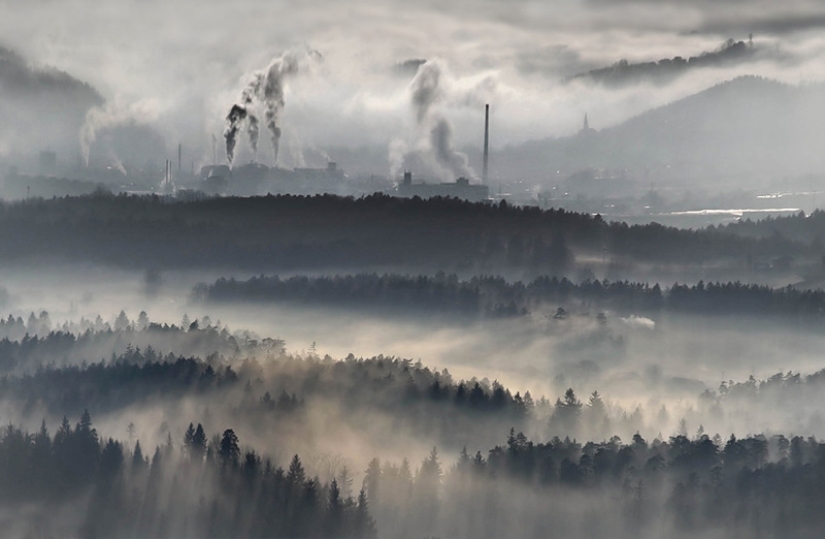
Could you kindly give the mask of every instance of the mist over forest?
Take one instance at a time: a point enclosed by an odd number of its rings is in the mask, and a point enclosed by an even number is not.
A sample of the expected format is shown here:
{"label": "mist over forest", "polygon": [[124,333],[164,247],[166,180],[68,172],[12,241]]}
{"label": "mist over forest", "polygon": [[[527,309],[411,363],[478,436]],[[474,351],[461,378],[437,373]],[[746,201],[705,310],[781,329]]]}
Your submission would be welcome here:
{"label": "mist over forest", "polygon": [[668,0],[385,2],[174,2],[0,1],[0,536],[29,539],[168,538],[657,538],[822,537],[825,526],[825,365],[825,153],[825,7],[814,0],[724,2]]}

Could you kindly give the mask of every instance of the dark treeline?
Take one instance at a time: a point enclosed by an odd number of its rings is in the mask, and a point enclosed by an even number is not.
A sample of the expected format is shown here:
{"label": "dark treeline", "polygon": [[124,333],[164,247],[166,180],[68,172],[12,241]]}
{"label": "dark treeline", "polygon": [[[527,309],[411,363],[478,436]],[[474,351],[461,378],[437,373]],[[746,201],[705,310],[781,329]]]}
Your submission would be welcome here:
{"label": "dark treeline", "polygon": [[380,356],[364,359],[351,355],[342,360],[314,355],[294,356],[285,353],[282,347],[266,350],[259,348],[260,358],[230,359],[214,354],[205,360],[130,346],[122,353],[103,360],[58,366],[48,358],[60,353],[57,346],[66,336],[57,332],[44,339],[34,338],[20,342],[0,341],[0,353],[18,348],[43,360],[33,369],[19,369],[30,374],[0,377],[0,400],[29,420],[42,414],[53,417],[61,413],[79,414],[85,407],[98,416],[124,413],[132,407],[164,403],[171,411],[188,404],[250,430],[288,427],[293,432],[329,433],[329,427],[310,423],[316,412],[322,411],[339,427],[380,443],[389,421],[399,436],[426,437],[449,450],[466,445],[479,448],[494,443],[498,432],[511,427],[542,435],[596,438],[619,434],[673,432],[680,417],[692,427],[714,425],[718,430],[739,429],[747,433],[759,429],[778,430],[790,425],[803,432],[821,432],[825,425],[821,416],[823,372],[804,375],[797,373],[778,374],[765,380],[726,381],[715,391],[695,392],[696,406],[682,411],[637,406],[629,409],[602,401],[598,393],[589,394],[582,403],[571,390],[554,402],[511,391],[499,382],[485,379],[455,380],[448,370],[436,370],[408,359]]}
{"label": "dark treeline", "polygon": [[575,76],[570,80],[589,79],[595,82],[609,86],[621,86],[638,83],[644,81],[651,81],[659,83],[667,83],[691,69],[702,67],[712,67],[746,60],[752,56],[755,49],[742,41],[735,41],[729,38],[717,52],[705,52],[697,56],[692,56],[686,59],[682,57],[665,58],[655,62],[630,63],[626,60],[621,60],[609,67],[596,69]]}
{"label": "dark treeline", "polygon": [[47,311],[41,311],[37,316],[32,312],[28,318],[10,316],[0,320],[0,373],[31,372],[42,366],[75,365],[85,362],[96,362],[102,359],[114,359],[122,354],[132,358],[135,350],[139,351],[141,361],[152,362],[171,354],[209,358],[214,357],[241,358],[256,354],[280,354],[283,350],[284,341],[269,338],[259,339],[247,332],[231,332],[224,326],[212,323],[208,316],[190,322],[187,317],[180,326],[151,322],[144,311],[133,322],[122,310],[112,323],[104,322],[99,316],[94,320],[82,319],[78,322],[66,322],[61,325],[53,324]]}
{"label": "dark treeline", "polygon": [[251,449],[242,450],[239,439],[231,428],[209,439],[201,424],[189,427],[183,440],[175,441],[169,436],[166,443],[145,454],[139,440],[126,448],[122,442],[99,436],[87,411],[73,429],[66,416],[52,438],[44,422],[35,434],[8,425],[0,435],[0,497],[4,510],[14,512],[3,516],[5,536],[30,537],[228,537],[321,537],[369,538],[377,536],[364,491],[354,498],[345,473],[343,489],[335,478],[327,484],[307,474],[297,454],[286,470]]}
{"label": "dark treeline", "polygon": [[692,439],[681,435],[649,442],[637,434],[627,443],[616,437],[608,441],[580,443],[567,439],[536,443],[512,430],[506,444],[490,450],[487,454],[462,452],[457,463],[444,471],[435,452],[421,466],[419,475],[431,469],[430,505],[411,511],[417,490],[406,463],[399,465],[374,460],[369,466],[364,483],[382,532],[392,536],[411,527],[419,534],[434,533],[451,537],[706,537],[819,537],[825,521],[822,475],[825,471],[825,445],[812,438],[756,435],[738,439],[734,436],[723,442],[718,436],[700,435]]}
{"label": "dark treeline", "polygon": [[[720,438],[706,435],[701,427],[693,439],[684,433],[647,442],[637,432],[645,427],[640,410],[617,419],[596,392],[583,404],[571,389],[554,403],[515,394],[493,381],[455,382],[447,371],[438,372],[408,360],[380,357],[369,359],[295,358],[282,354],[263,363],[249,359],[233,365],[215,366],[199,360],[168,357],[150,361],[136,348],[111,361],[77,367],[43,368],[32,375],[0,378],[0,401],[43,405],[46,417],[81,416],[74,428],[65,418],[51,437],[45,424],[35,434],[10,426],[0,431],[0,499],[6,509],[21,509],[9,521],[14,536],[146,537],[371,537],[542,537],[546,536],[643,537],[663,533],[672,538],[712,532],[721,537],[754,536],[814,537],[823,520],[821,475],[825,474],[825,445],[812,438],[776,435]],[[332,425],[346,421],[364,439],[411,434],[458,453],[462,443],[491,450],[463,452],[455,464],[444,465],[435,450],[418,465],[405,460],[363,463],[363,494],[351,473],[339,466],[323,481],[311,476],[297,456],[284,469],[238,442],[243,433],[271,433],[270,449],[287,448],[291,438],[305,436],[311,414],[305,412],[315,401],[324,409],[323,433],[334,440],[339,434]],[[191,424],[184,434],[172,436],[175,429],[162,427],[154,453],[132,438],[127,444],[97,435],[90,417],[169,398],[186,399],[198,411],[197,399],[214,406],[219,403],[230,412]],[[778,375],[767,380],[722,384],[719,393],[702,396],[711,413],[718,416],[729,403],[758,393],[765,406],[790,398],[815,398],[824,377],[821,372],[808,376]],[[392,421],[371,432],[378,410]],[[637,431],[626,443],[610,433]],[[538,431],[539,444],[519,432]],[[493,447],[508,429],[507,444]]]}
{"label": "dark treeline", "polygon": [[491,443],[495,433],[512,425],[525,429],[534,414],[547,415],[553,408],[545,398],[535,403],[530,394],[513,394],[498,382],[485,380],[455,381],[446,369],[439,372],[405,359],[378,357],[363,360],[352,356],[340,362],[331,358],[278,356],[261,363],[253,359],[231,364],[217,358],[207,361],[170,355],[160,357],[151,350],[132,349],[111,359],[80,366],[42,367],[30,375],[0,377],[0,401],[22,407],[24,414],[44,412],[52,416],[61,413],[77,413],[86,407],[95,414],[120,412],[134,405],[164,402],[171,407],[177,402],[188,402],[204,408],[220,403],[225,410],[221,413],[241,426],[258,429],[287,424],[303,429],[307,420],[307,408],[317,406],[364,436],[382,436],[380,417],[419,436],[425,435],[448,447],[458,447],[467,443]]}
{"label": "dark treeline", "polygon": [[[699,398],[698,417],[713,417],[723,419],[745,432],[757,429],[769,429],[777,431],[789,428],[799,431],[820,433],[825,431],[825,419],[820,412],[825,404],[825,368],[814,373],[805,375],[798,372],[778,373],[764,379],[758,379],[753,376],[744,381],[735,381],[731,380],[722,382],[716,390],[706,390]],[[694,425],[700,420],[690,420]]]}
{"label": "dark treeline", "polygon": [[649,442],[637,434],[626,444],[616,436],[607,441],[582,443],[556,438],[538,444],[512,429],[505,444],[475,455],[462,451],[454,465],[444,464],[435,448],[420,464],[374,460],[366,464],[360,494],[351,472],[342,466],[328,483],[312,476],[296,454],[285,467],[243,446],[232,428],[211,435],[199,424],[191,423],[180,441],[171,437],[147,452],[138,440],[126,443],[99,435],[87,411],[73,427],[65,416],[52,437],[45,423],[34,434],[10,425],[0,432],[0,499],[11,514],[4,516],[5,532],[20,537],[347,537],[419,537],[435,534],[452,537],[645,537],[655,533],[681,538],[709,532],[715,537],[817,537],[824,523],[822,475],[825,471],[825,445],[812,438],[759,435],[725,440],[703,434],[691,439],[681,435]]}
{"label": "dark treeline", "polygon": [[7,533],[23,537],[75,536],[84,537],[419,537],[435,534],[456,537],[636,537],[657,533],[680,538],[708,532],[715,537],[817,537],[824,523],[822,475],[825,471],[825,445],[812,438],[756,435],[743,438],[698,435],[692,439],[682,435],[649,442],[637,434],[627,444],[616,436],[607,441],[583,443],[557,438],[538,444],[512,429],[505,444],[473,455],[463,450],[454,464],[446,465],[435,449],[419,464],[374,460],[366,464],[360,494],[351,472],[342,466],[327,483],[311,475],[296,454],[285,468],[243,446],[232,428],[211,435],[199,424],[192,422],[181,440],[168,439],[147,452],[137,440],[128,444],[98,435],[89,413],[84,411],[74,428],[65,416],[52,437],[45,423],[33,434],[10,425],[0,432],[0,501],[15,514],[4,518]]}
{"label": "dark treeline", "polygon": [[[495,443],[497,433],[512,427],[540,435],[568,435],[581,438],[596,438],[619,434],[673,432],[679,419],[686,419],[692,430],[702,423],[721,431],[752,432],[792,427],[802,432],[823,432],[825,422],[818,411],[823,404],[821,371],[809,375],[779,374],[765,380],[727,381],[716,391],[695,390],[696,405],[686,410],[633,406],[625,409],[590,393],[581,403],[572,392],[555,402],[511,391],[499,382],[485,379],[455,380],[448,370],[436,370],[408,359],[379,356],[364,359],[351,355],[341,360],[309,354],[296,356],[285,353],[282,341],[267,339],[250,341],[239,354],[211,354],[204,359],[173,352],[161,352],[151,344],[144,346],[131,345],[141,334],[128,328],[79,334],[51,332],[45,336],[0,341],[0,364],[11,371],[0,379],[0,400],[28,420],[65,413],[77,415],[86,407],[97,416],[125,413],[132,408],[162,403],[171,410],[165,419],[172,420],[177,410],[190,404],[199,410],[211,410],[214,417],[251,430],[282,427],[326,436],[328,428],[308,421],[322,411],[344,430],[360,432],[364,439],[381,441],[388,422],[403,436],[426,437],[448,450],[467,445],[477,448]],[[201,339],[200,333],[214,330],[167,328],[151,336]],[[115,353],[111,343],[122,345],[124,351]],[[95,355],[83,356],[86,349],[96,350]]]}
{"label": "dark treeline", "polygon": [[151,351],[145,354],[138,350],[132,350],[117,357],[110,363],[102,362],[79,366],[69,366],[58,368],[40,368],[35,374],[18,377],[4,376],[0,379],[0,400],[24,403],[28,406],[44,406],[52,415],[61,410],[71,413],[87,407],[96,411],[114,412],[136,403],[145,404],[156,398],[182,398],[206,394],[206,398],[236,383],[238,378],[230,365],[216,366],[195,358],[176,357],[171,355],[159,358]]}
{"label": "dark treeline", "polygon": [[775,217],[769,217],[763,220],[754,221],[749,219],[738,221],[719,228],[725,232],[752,238],[759,238],[784,237],[794,241],[811,244],[817,249],[822,250],[821,248],[825,243],[825,210],[815,210],[810,215],[800,212],[794,215]]}
{"label": "dark treeline", "polygon": [[811,248],[776,235],[752,240],[717,230],[680,230],[655,224],[631,226],[603,221],[600,216],[501,204],[470,203],[456,199],[402,199],[377,194],[357,199],[329,195],[313,196],[273,196],[246,198],[219,198],[182,202],[162,198],[98,194],[93,196],[45,200],[36,199],[0,205],[0,227],[16,233],[0,236],[0,259],[9,261],[44,255],[121,265],[134,268],[194,267],[199,266],[263,269],[392,266],[475,269],[482,271],[511,268],[561,275],[573,264],[573,251],[663,263],[700,263],[715,260],[771,259],[782,256],[805,256]]}
{"label": "dark treeline", "polygon": [[[193,298],[203,301],[279,302],[353,308],[375,307],[422,310],[434,313],[503,316],[526,314],[526,289],[520,295],[512,285],[500,278],[490,277],[475,277],[467,281],[461,281],[455,274],[447,275],[440,273],[432,277],[422,275],[413,277],[394,274],[372,274],[319,277],[295,276],[283,279],[276,276],[268,277],[262,276],[243,281],[222,278],[210,285],[203,283],[196,285],[193,290]],[[517,298],[523,306],[520,310],[516,304]]]}
{"label": "dark treeline", "polygon": [[580,307],[616,310],[625,313],[677,312],[722,315],[726,314],[819,317],[825,315],[825,290],[800,290],[790,287],[776,289],[766,286],[736,282],[720,283],[675,284],[663,289],[657,284],[652,285],[625,281],[589,280],[576,284],[564,278],[540,277],[525,284],[521,282],[511,283],[500,277],[476,277],[461,281],[456,275],[412,276],[374,274],[322,277],[297,276],[286,278],[260,276],[244,281],[221,279],[210,285],[202,283],[193,288],[193,297],[206,301],[277,302],[299,303],[353,308],[372,307],[425,310],[434,313],[456,313],[491,316],[515,316],[538,310],[558,307],[557,318],[563,318],[565,310]]}

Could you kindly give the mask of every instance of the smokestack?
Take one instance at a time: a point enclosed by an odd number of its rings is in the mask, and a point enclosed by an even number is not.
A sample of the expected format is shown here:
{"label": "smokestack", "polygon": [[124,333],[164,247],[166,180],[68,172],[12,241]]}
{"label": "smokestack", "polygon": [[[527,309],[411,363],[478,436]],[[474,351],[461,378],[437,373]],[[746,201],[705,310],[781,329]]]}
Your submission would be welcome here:
{"label": "smokestack", "polygon": [[483,162],[482,180],[485,185],[488,180],[488,171],[489,149],[489,104],[485,104],[485,122],[484,139]]}
{"label": "smokestack", "polygon": [[179,178],[181,174],[182,160],[182,144],[179,143],[178,150],[178,176]]}

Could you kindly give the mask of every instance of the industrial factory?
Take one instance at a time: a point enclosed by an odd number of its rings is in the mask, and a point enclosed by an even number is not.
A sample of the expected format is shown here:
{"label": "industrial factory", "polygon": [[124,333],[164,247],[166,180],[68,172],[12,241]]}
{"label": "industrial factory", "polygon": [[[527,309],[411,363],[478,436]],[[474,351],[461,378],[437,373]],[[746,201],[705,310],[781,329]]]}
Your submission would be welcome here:
{"label": "industrial factory", "polygon": [[201,168],[198,189],[208,194],[226,194],[240,196],[251,196],[271,194],[288,194],[305,195],[326,193],[341,194],[345,189],[344,181],[346,177],[335,161],[330,161],[326,168],[300,168],[290,169],[278,167],[271,167],[258,163],[250,163],[230,169],[229,165],[209,165]]}
{"label": "industrial factory", "polygon": [[452,183],[441,183],[413,182],[413,172],[405,171],[402,180],[393,194],[402,197],[412,197],[417,196],[422,198],[443,197],[454,197],[476,202],[489,200],[488,174],[489,156],[489,103],[485,107],[485,119],[482,179],[482,184],[473,184],[467,177],[461,176]]}
{"label": "industrial factory", "polygon": [[444,197],[451,197],[463,199],[470,201],[484,201],[488,199],[489,195],[489,189],[487,185],[471,184],[469,179],[462,177],[458,178],[454,183],[413,183],[412,173],[406,170],[402,181],[397,188],[396,195],[402,197],[412,197],[417,196],[421,198]]}
{"label": "industrial factory", "polygon": [[[489,146],[489,105],[485,106],[483,173],[479,176],[469,164],[467,155],[454,148],[452,141],[452,124],[435,106],[440,92],[441,68],[439,62],[424,62],[410,86],[410,104],[416,122],[408,146],[403,147],[403,158],[391,166],[395,178],[361,172],[349,178],[336,161],[327,159],[325,166],[286,168],[279,159],[282,131],[281,118],[286,102],[285,88],[288,80],[310,70],[321,58],[317,51],[309,49],[287,52],[271,61],[265,68],[250,73],[249,80],[235,100],[227,106],[224,127],[225,161],[219,160],[217,138],[213,136],[211,163],[196,169],[196,162],[204,157],[198,148],[189,149],[184,163],[183,144],[177,144],[177,162],[166,158],[163,166],[151,156],[167,152],[162,137],[147,128],[126,130],[121,138],[130,144],[120,144],[120,153],[127,152],[139,141],[148,141],[142,164],[135,153],[124,163],[114,150],[117,136],[98,137],[94,124],[84,128],[78,167],[67,167],[67,160],[58,166],[57,154],[48,149],[41,152],[36,166],[26,167],[38,172],[39,176],[10,171],[2,186],[9,197],[58,196],[102,190],[132,194],[158,194],[171,197],[232,196],[258,196],[270,194],[314,195],[326,193],[349,196],[367,195],[378,192],[401,197],[451,197],[474,201],[489,201],[488,174]],[[249,147],[244,149],[251,160],[243,165],[236,160],[237,144],[243,140]],[[264,129],[268,131],[271,150],[259,153],[259,136]],[[99,138],[100,148],[90,161],[91,145]],[[258,161],[264,152],[267,164]],[[304,163],[303,155],[294,162]],[[73,184],[67,178],[79,178]]]}

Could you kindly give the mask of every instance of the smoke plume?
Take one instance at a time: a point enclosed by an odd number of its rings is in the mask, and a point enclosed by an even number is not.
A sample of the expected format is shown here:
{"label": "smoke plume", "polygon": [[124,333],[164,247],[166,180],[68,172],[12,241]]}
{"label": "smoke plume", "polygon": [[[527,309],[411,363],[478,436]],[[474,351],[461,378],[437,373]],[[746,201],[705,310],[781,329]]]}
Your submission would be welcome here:
{"label": "smoke plume", "polygon": [[[432,169],[428,172],[447,180],[453,180],[460,176],[476,179],[478,175],[469,167],[467,155],[452,148],[452,124],[435,109],[436,104],[446,98],[450,92],[444,89],[445,73],[438,61],[427,61],[420,66],[410,86],[410,101],[417,124],[419,141],[415,150],[404,154],[403,159],[405,167],[414,164]],[[395,141],[390,150],[391,170],[395,173],[400,168],[397,163],[399,150],[404,149]],[[460,95],[456,95],[454,101],[463,102]]]}
{"label": "smoke plume", "polygon": [[273,152],[273,162],[277,165],[282,131],[279,125],[280,117],[285,105],[285,96],[286,80],[300,72],[303,65],[311,61],[318,61],[322,58],[319,52],[310,49],[299,51],[288,51],[272,61],[266,69],[253,73],[251,80],[242,92],[238,103],[233,105],[227,117],[227,124],[225,132],[227,161],[231,164],[234,158],[234,150],[242,122],[247,121],[247,132],[253,152],[257,153],[257,148],[259,133],[259,119],[251,110],[257,104],[263,105],[265,122],[269,131]]}
{"label": "smoke plume", "polygon": [[248,124],[247,131],[253,153],[257,156],[258,141],[259,135],[259,121],[254,113],[248,113]]}
{"label": "smoke plume", "polygon": [[270,131],[274,163],[277,164],[280,144],[281,130],[278,124],[280,115],[285,105],[284,92],[285,78],[298,73],[298,58],[294,53],[288,52],[271,64],[267,70],[263,94],[265,109],[265,117],[267,126]]}
{"label": "smoke plume", "polygon": [[476,176],[473,170],[469,167],[467,155],[461,152],[456,151],[452,146],[452,126],[445,118],[439,118],[430,133],[430,141],[434,156],[437,163],[451,172],[454,177],[460,177],[475,178]]}
{"label": "smoke plume", "polygon": [[421,124],[427,119],[431,108],[441,95],[439,87],[441,76],[441,69],[437,63],[427,61],[419,67],[418,71],[411,84],[411,99],[418,123]]}
{"label": "smoke plume", "polygon": [[234,151],[237,141],[237,136],[241,128],[241,124],[248,116],[246,108],[240,105],[234,104],[226,118],[226,129],[224,135],[226,142],[226,154],[228,162],[231,164],[234,158]]}
{"label": "smoke plume", "polygon": [[128,105],[124,105],[116,102],[109,102],[101,107],[93,107],[87,112],[84,123],[79,131],[79,142],[85,165],[88,166],[91,146],[97,139],[98,132],[129,124],[148,124],[158,120],[159,112],[154,102],[143,100]]}

